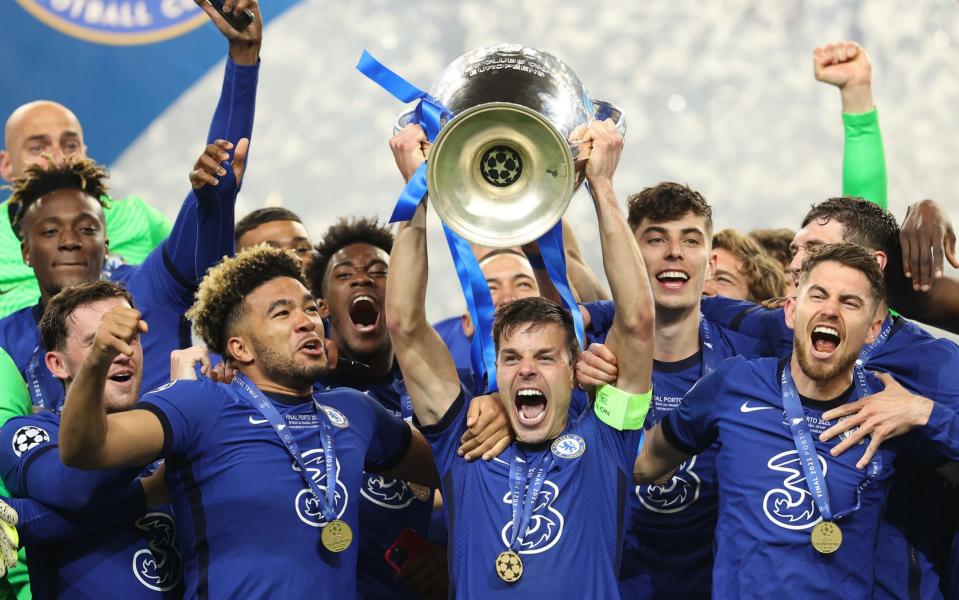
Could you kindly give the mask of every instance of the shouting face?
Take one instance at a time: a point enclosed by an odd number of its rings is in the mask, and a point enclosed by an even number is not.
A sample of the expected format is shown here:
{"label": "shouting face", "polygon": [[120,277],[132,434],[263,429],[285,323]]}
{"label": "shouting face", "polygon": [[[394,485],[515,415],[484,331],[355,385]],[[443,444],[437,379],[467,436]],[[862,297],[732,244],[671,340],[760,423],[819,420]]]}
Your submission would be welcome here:
{"label": "shouting face", "polygon": [[343,353],[355,358],[368,358],[390,349],[390,340],[383,313],[389,259],[389,255],[378,247],[364,243],[356,243],[344,247],[332,256],[325,275],[323,289],[330,316],[331,336]]}

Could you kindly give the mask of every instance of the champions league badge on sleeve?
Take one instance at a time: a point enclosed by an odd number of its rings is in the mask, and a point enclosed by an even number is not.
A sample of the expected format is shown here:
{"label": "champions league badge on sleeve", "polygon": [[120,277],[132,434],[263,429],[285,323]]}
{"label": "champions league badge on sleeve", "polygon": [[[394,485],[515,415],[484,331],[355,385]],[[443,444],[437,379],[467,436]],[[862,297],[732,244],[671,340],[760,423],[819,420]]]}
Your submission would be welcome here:
{"label": "champions league badge on sleeve", "polygon": [[17,430],[13,437],[13,450],[17,457],[21,457],[24,453],[33,448],[42,444],[49,442],[51,438],[46,430],[36,426],[24,426]]}
{"label": "champions league badge on sleeve", "polygon": [[191,0],[15,0],[30,14],[50,27],[70,36],[91,42],[109,45],[141,45],[167,40],[184,34],[196,28],[208,20],[204,12]]}

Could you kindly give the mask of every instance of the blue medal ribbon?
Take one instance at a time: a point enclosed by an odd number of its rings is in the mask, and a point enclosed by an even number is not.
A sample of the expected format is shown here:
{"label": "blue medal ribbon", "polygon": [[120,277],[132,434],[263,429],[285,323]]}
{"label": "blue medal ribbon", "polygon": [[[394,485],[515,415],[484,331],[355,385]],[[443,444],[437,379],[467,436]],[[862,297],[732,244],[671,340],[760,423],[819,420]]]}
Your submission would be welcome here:
{"label": "blue medal ribbon", "polygon": [[[855,505],[834,515],[831,510],[829,494],[824,475],[821,469],[813,438],[808,425],[798,392],[793,381],[789,361],[782,371],[781,384],[782,400],[790,430],[798,453],[808,488],[824,521],[835,521],[859,510],[861,503],[861,495],[877,478],[883,469],[882,453],[877,452],[867,468],[867,476],[857,485]],[[861,397],[870,394],[862,369],[856,368],[857,388]]]}
{"label": "blue medal ribbon", "polygon": [[[512,531],[509,543],[509,549],[518,552],[529,525],[536,502],[552,463],[552,451],[547,451],[540,461],[538,467],[532,467],[529,461],[519,448],[514,445],[515,451],[510,464],[511,503],[512,513]],[[533,474],[530,482],[530,473]]]}
{"label": "blue medal ribbon", "polygon": [[701,376],[704,377],[715,370],[722,358],[712,338],[710,325],[704,316],[700,314],[700,339],[702,362],[702,369]]}
{"label": "blue medal ribbon", "polygon": [[36,408],[49,410],[59,415],[62,410],[62,396],[51,396],[55,390],[62,390],[62,383],[47,369],[41,365],[41,361],[45,354],[45,349],[39,344],[33,351],[26,370],[26,381],[32,405]]}
{"label": "blue medal ribbon", "polygon": [[321,440],[323,449],[327,480],[325,494],[320,488],[307,469],[297,444],[286,422],[269,400],[246,376],[238,372],[235,376],[231,388],[237,387],[244,391],[246,395],[238,394],[242,399],[255,408],[267,419],[288,452],[300,469],[301,475],[308,485],[321,510],[325,520],[329,523],[337,518],[335,504],[337,473],[332,427],[326,414],[315,400],[313,400],[321,430]]}
{"label": "blue medal ribbon", "polygon": [[856,367],[864,367],[872,353],[884,343],[890,334],[893,322],[892,317],[887,315],[883,323],[879,334],[873,342],[863,347],[856,362]]}

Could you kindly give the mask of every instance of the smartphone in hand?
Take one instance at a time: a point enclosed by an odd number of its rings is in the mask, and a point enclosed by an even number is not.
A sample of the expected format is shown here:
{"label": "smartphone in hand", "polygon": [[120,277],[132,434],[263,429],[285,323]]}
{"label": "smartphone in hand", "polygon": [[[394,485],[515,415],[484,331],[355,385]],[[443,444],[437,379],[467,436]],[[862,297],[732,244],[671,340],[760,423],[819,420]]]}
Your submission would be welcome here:
{"label": "smartphone in hand", "polygon": [[412,529],[405,529],[396,539],[392,545],[384,552],[384,559],[393,571],[399,573],[406,562],[426,553],[430,547],[430,542],[425,538]]}
{"label": "smartphone in hand", "polygon": [[223,11],[224,0],[207,0],[224,18],[235,30],[242,31],[248,27],[253,21],[255,17],[253,11],[246,9],[237,14],[230,12]]}

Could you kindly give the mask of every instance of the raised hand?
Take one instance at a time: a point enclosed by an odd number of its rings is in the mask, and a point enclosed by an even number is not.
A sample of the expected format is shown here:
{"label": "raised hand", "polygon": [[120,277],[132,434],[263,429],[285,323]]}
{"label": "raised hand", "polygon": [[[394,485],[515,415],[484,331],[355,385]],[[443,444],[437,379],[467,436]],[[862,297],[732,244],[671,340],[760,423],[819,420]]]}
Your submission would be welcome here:
{"label": "raised hand", "polygon": [[873,107],[871,91],[871,81],[872,67],[867,52],[854,42],[838,42],[815,48],[813,55],[814,76],[817,80],[838,87],[842,95],[843,111],[849,113],[861,113],[870,111]]}
{"label": "raised hand", "polygon": [[405,181],[409,181],[415,171],[426,159],[431,145],[423,128],[416,124],[408,124],[399,132],[390,139],[389,144],[397,166]]}
{"label": "raised hand", "polygon": [[471,402],[467,414],[467,430],[461,437],[461,444],[457,453],[468,461],[481,457],[485,460],[490,460],[500,454],[514,440],[507,415],[498,393],[474,397]]}
{"label": "raised hand", "polygon": [[943,277],[943,261],[944,257],[954,268],[959,268],[959,260],[955,255],[956,236],[949,216],[940,204],[932,200],[923,200],[910,206],[900,229],[900,239],[902,250],[903,269],[906,277],[911,278],[913,287],[917,291],[928,291],[934,280]]}
{"label": "raised hand", "polygon": [[618,377],[618,366],[616,357],[604,344],[592,343],[587,349],[582,352],[575,367],[576,379],[581,386],[589,388],[594,387],[599,387],[606,384],[615,384]]}
{"label": "raised hand", "polygon": [[[221,163],[230,160],[229,150],[234,148],[233,144],[226,140],[218,139],[212,144],[207,145],[200,157],[195,162],[194,167],[189,176],[191,185],[195,191],[207,185],[218,186],[220,181],[219,177],[227,176],[227,172]],[[249,141],[246,137],[237,143],[232,162],[228,164],[232,169],[236,184],[236,188],[240,186],[245,169],[245,162],[249,147]]]}
{"label": "raised hand", "polygon": [[206,0],[195,0],[201,9],[207,14],[218,29],[230,43],[230,58],[238,64],[251,65],[257,63],[259,50],[262,42],[262,20],[257,0],[225,0],[223,6],[225,12],[231,12],[235,15],[239,15],[245,10],[250,10],[254,16],[253,22],[242,31],[238,31]]}
{"label": "raised hand", "polygon": [[149,331],[146,321],[141,320],[141,313],[135,309],[125,306],[115,306],[104,314],[95,336],[90,354],[90,359],[101,366],[108,366],[120,354],[130,357],[134,355],[134,345],[139,343],[138,336]]}
{"label": "raised hand", "polygon": [[585,171],[587,180],[593,185],[611,182],[614,173],[618,165],[622,152],[624,141],[611,118],[604,121],[593,121],[585,131],[583,139],[590,144],[589,156],[586,162]]}

